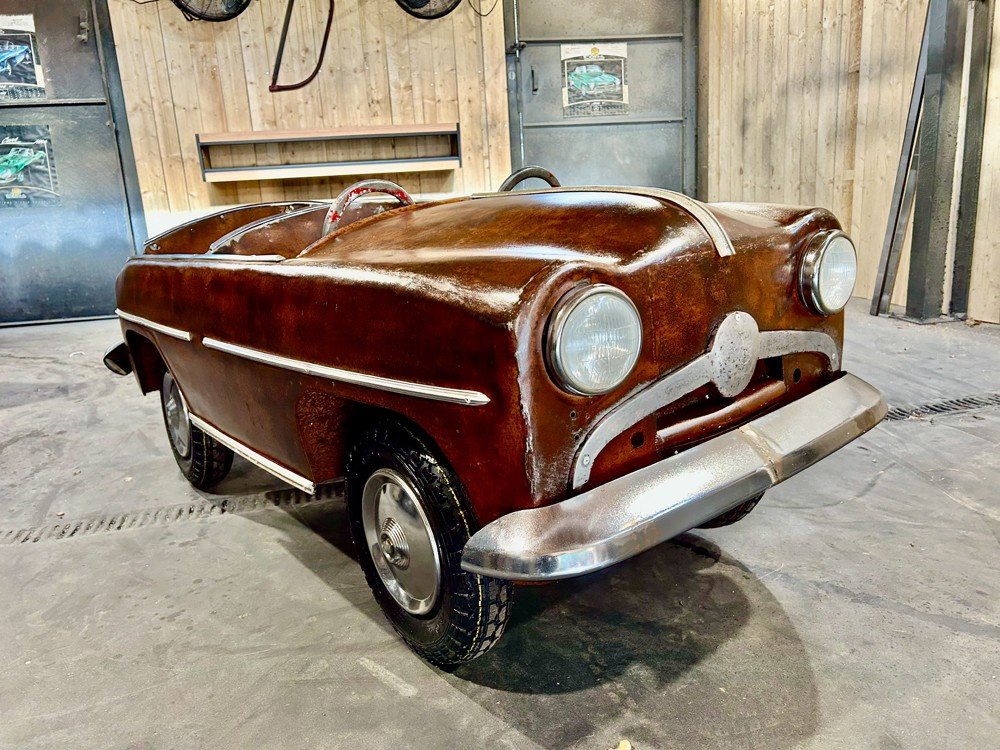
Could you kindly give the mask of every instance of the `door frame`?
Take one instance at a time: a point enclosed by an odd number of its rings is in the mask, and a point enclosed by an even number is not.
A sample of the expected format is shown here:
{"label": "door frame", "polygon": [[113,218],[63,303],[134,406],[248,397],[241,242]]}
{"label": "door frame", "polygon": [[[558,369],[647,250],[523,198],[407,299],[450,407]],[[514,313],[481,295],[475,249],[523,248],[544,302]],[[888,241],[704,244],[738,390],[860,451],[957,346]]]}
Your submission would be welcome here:
{"label": "door frame", "polygon": [[[698,197],[702,180],[698,134],[699,124],[699,0],[683,0],[684,14],[681,37],[684,41],[682,55],[683,127],[682,172],[683,192],[692,197]],[[518,10],[521,0],[503,0],[508,106],[512,170],[527,166],[524,160],[524,133],[521,76],[521,53],[529,42],[522,37]],[[590,40],[605,42],[627,42],[663,38],[658,35],[616,35],[611,34]],[[564,40],[554,37],[545,39],[545,43],[580,42],[577,38]]]}
{"label": "door frame", "polygon": [[147,236],[147,232],[141,191],[128,121],[126,107],[107,0],[91,0],[93,24],[104,81],[107,103],[110,111],[118,151],[131,236],[133,254],[139,254]]}

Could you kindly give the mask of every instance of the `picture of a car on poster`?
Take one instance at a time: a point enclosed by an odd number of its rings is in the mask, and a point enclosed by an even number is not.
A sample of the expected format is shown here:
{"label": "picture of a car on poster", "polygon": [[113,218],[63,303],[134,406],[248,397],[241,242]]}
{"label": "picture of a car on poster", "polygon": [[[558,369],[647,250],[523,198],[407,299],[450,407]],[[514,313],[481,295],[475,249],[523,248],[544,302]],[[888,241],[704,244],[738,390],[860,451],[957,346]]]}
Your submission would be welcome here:
{"label": "picture of a car on poster", "polygon": [[619,89],[622,83],[620,78],[605,71],[599,65],[593,64],[577,66],[567,77],[568,82],[571,87],[584,94],[592,94],[603,91],[611,91]]}
{"label": "picture of a car on poster", "polygon": [[14,69],[30,55],[30,48],[28,45],[16,44],[8,40],[0,40],[0,72],[6,73],[7,76],[13,75]]}
{"label": "picture of a car on poster", "polygon": [[45,157],[45,152],[22,147],[12,149],[0,158],[0,184],[7,184],[14,181],[24,182],[24,170],[31,164]]}

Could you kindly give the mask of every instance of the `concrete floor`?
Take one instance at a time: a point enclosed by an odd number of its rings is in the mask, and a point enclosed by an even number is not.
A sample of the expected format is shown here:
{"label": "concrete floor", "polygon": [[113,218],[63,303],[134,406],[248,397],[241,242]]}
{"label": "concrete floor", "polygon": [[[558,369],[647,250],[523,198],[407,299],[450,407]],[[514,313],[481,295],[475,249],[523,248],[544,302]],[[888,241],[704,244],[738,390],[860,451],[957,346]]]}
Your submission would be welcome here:
{"label": "concrete floor", "polygon": [[[438,673],[407,651],[383,620],[351,555],[343,504],[334,491],[311,503],[242,461],[214,496],[196,493],[183,481],[169,454],[156,399],[140,398],[132,380],[115,378],[101,366],[100,355],[119,335],[115,321],[0,330],[0,530],[0,555],[0,747],[244,748],[248,747],[609,748],[626,738],[637,748],[987,748],[1000,743],[1000,408],[885,424],[828,460],[772,491],[750,518],[728,529],[688,534],[608,571],[557,585],[517,589],[513,622],[498,649],[454,674]],[[850,311],[846,367],[883,388],[894,406],[1000,390],[1000,330],[952,324],[924,327],[862,315],[860,305]]]}

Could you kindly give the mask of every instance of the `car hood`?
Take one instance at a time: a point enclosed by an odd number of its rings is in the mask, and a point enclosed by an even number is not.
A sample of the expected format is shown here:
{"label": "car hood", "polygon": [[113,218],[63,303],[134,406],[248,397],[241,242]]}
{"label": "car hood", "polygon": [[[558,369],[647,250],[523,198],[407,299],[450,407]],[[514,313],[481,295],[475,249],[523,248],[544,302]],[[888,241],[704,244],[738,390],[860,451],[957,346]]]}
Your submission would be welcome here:
{"label": "car hood", "polygon": [[[298,257],[281,265],[313,268],[364,282],[409,280],[432,287],[490,294],[501,304],[512,304],[540,271],[555,266],[581,265],[621,273],[699,253],[718,252],[702,226],[684,209],[647,194],[593,190],[501,194],[417,205],[392,211],[351,224],[306,248]],[[789,243],[823,211],[752,204],[715,204],[707,207],[717,217],[739,254]]]}

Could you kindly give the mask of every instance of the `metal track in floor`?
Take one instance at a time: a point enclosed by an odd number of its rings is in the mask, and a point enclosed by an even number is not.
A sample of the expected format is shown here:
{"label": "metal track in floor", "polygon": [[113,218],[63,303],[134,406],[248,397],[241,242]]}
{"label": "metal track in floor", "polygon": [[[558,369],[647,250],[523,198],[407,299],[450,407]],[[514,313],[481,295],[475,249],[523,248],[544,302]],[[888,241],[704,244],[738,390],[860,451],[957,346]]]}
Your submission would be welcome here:
{"label": "metal track in floor", "polygon": [[4,546],[70,539],[110,532],[166,525],[224,515],[243,515],[275,508],[288,510],[343,499],[342,483],[317,486],[316,494],[311,496],[294,489],[270,491],[260,495],[209,500],[98,516],[19,529],[0,530],[0,546]]}
{"label": "metal track in floor", "polygon": [[957,413],[994,406],[1000,406],[1000,393],[988,393],[958,398],[936,401],[918,405],[893,407],[887,412],[886,421],[899,421]]}
{"label": "metal track in floor", "polygon": [[[0,546],[7,546],[76,538],[102,533],[166,525],[224,515],[242,515],[273,508],[290,509],[343,499],[343,483],[331,483],[317,488],[316,494],[311,496],[294,489],[267,492],[261,495],[197,501],[190,503],[98,516],[19,529],[0,530]],[[988,393],[909,406],[892,407],[887,414],[886,421],[902,421],[964,412],[984,408],[1000,406],[1000,393]]]}

